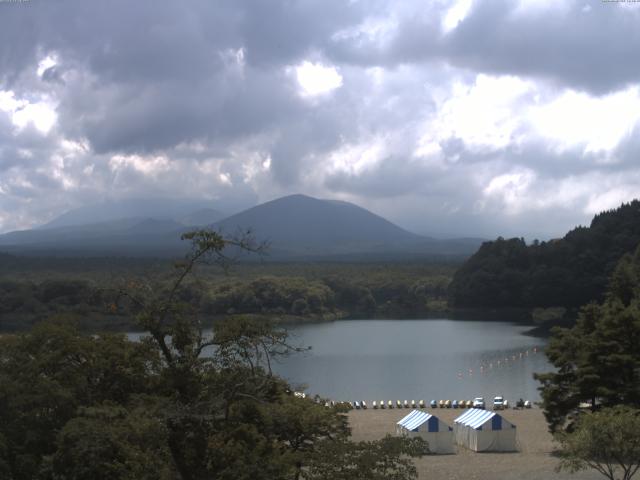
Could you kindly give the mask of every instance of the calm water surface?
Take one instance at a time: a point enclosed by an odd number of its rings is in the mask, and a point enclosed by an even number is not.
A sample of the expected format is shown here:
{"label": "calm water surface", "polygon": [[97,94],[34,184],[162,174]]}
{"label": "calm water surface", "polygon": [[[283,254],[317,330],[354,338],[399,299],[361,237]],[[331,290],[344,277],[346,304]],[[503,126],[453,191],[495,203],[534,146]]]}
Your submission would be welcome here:
{"label": "calm water surface", "polygon": [[545,341],[522,334],[529,328],[508,323],[450,320],[356,320],[298,326],[289,329],[295,343],[312,346],[311,352],[287,358],[274,367],[277,372],[294,384],[307,384],[307,392],[338,400],[423,399],[466,399],[478,396],[490,397],[502,395],[509,399],[538,399],[537,384],[532,378],[533,372],[542,372],[551,370],[543,351]]}
{"label": "calm water surface", "polygon": [[[533,372],[545,372],[551,369],[543,352],[544,340],[522,334],[530,327],[502,322],[447,320],[345,320],[327,323],[307,324],[288,328],[291,344],[312,347],[311,351],[282,359],[273,365],[274,370],[295,386],[306,385],[306,392],[337,400],[391,400],[470,399],[483,395],[488,402],[495,395],[502,395],[511,401],[520,398],[535,400],[539,398]],[[131,333],[129,338],[139,338],[140,334]]]}

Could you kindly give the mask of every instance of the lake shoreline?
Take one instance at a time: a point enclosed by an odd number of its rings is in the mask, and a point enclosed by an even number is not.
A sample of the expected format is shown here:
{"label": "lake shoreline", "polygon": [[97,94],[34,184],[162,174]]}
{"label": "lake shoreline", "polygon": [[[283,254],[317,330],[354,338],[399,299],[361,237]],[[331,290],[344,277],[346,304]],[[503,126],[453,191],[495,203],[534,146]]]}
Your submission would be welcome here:
{"label": "lake shoreline", "polygon": [[[454,321],[501,322],[532,327],[526,334],[536,337],[545,338],[550,335],[550,329],[559,323],[536,323],[531,318],[530,310],[519,308],[504,308],[502,309],[447,309],[407,313],[403,315],[391,315],[381,314],[369,316],[348,314],[349,312],[339,311],[322,314],[316,314],[300,316],[292,315],[256,314],[237,314],[201,315],[201,322],[206,326],[236,316],[248,317],[257,320],[268,320],[277,325],[287,328],[301,325],[347,321],[386,320],[394,321],[415,320],[438,320],[445,319]],[[115,333],[123,333],[142,330],[137,330],[138,326],[132,318],[123,316],[103,315],[99,320],[91,316],[87,317],[77,314],[69,314],[68,318],[77,324],[82,331],[88,333],[110,332]],[[27,331],[40,322],[48,320],[44,318],[13,318],[7,319],[0,315],[0,332],[9,333],[17,333]],[[570,326],[570,321],[559,326]]]}

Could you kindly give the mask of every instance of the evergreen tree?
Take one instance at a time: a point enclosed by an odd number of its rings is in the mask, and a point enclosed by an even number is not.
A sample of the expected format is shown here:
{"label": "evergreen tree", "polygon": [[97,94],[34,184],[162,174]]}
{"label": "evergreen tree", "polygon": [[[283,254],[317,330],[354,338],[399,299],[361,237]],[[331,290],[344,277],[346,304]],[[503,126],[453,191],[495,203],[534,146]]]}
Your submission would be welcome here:
{"label": "evergreen tree", "polygon": [[562,238],[544,242],[534,242],[528,246],[522,238],[503,239],[487,242],[456,272],[449,288],[449,304],[456,307],[489,308],[503,307],[528,308],[561,306],[575,310],[591,301],[603,302],[608,278],[623,255],[633,251],[640,242],[640,200],[634,200],[613,210],[600,213],[594,217],[589,227],[578,227],[570,231]]}
{"label": "evergreen tree", "polygon": [[610,280],[609,289],[602,304],[590,304],[583,308],[576,325],[570,329],[556,329],[545,352],[557,371],[535,376],[542,383],[541,390],[545,414],[552,432],[570,426],[572,418],[581,404],[587,402],[592,410],[619,405],[640,406],[640,246],[634,255],[626,255],[621,259]]}

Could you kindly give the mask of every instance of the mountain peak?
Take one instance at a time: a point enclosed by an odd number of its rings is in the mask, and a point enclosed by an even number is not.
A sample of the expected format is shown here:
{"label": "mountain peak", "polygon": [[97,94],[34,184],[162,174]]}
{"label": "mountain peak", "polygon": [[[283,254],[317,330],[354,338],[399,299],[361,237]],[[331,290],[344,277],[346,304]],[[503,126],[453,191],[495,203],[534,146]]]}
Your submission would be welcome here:
{"label": "mountain peak", "polygon": [[181,216],[184,206],[159,201],[153,214],[133,208],[125,209],[129,218],[109,219],[131,203],[122,202],[116,209],[104,212],[88,207],[74,211],[49,224],[47,228],[11,233],[0,236],[0,245],[7,251],[58,251],[99,254],[125,252],[144,255],[181,254],[187,246],[178,239],[186,227],[211,226],[226,235],[233,235],[239,230],[251,230],[258,241],[270,242],[269,254],[272,258],[287,259],[334,258],[365,258],[370,259],[421,256],[439,254],[469,254],[477,245],[452,241],[439,241],[414,234],[363,208],[349,202],[319,199],[301,194],[294,194],[272,200],[219,221],[219,212],[209,208],[191,209]]}
{"label": "mountain peak", "polygon": [[295,247],[304,251],[332,249],[336,247],[355,249],[367,249],[373,245],[377,245],[415,241],[421,237],[405,230],[363,208],[347,202],[337,202],[330,200],[323,200],[300,194],[295,194],[273,200],[262,204],[230,217],[215,225],[227,232],[251,229],[258,239],[269,240],[274,249]]}

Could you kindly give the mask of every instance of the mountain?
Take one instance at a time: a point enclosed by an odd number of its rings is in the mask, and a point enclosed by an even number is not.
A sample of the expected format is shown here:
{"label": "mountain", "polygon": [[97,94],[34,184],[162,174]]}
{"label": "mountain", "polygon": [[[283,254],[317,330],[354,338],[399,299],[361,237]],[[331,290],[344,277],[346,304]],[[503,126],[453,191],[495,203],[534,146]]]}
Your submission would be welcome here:
{"label": "mountain", "polygon": [[211,208],[203,208],[185,215],[178,217],[180,223],[186,226],[207,226],[219,221],[224,218],[224,215],[220,212]]}
{"label": "mountain", "polygon": [[[132,218],[152,218],[158,220],[170,220],[177,221],[186,225],[203,225],[212,223],[222,218],[222,214],[210,208],[210,202],[164,198],[138,198],[114,201],[108,201],[97,204],[88,205],[69,211],[38,228],[47,229],[103,223]],[[184,223],[181,219],[188,219],[195,214],[196,219],[208,215],[207,223]]]}
{"label": "mountain", "polygon": [[259,237],[267,239],[279,247],[287,246],[296,247],[326,246],[331,244],[342,245],[372,245],[393,242],[415,241],[421,237],[403,229],[384,219],[356,205],[344,202],[321,200],[302,195],[292,195],[268,202],[249,209],[218,222],[214,226],[229,234],[239,229],[252,229]]}
{"label": "mountain", "polygon": [[127,218],[97,223],[11,232],[0,236],[0,249],[12,253],[32,253],[42,255],[125,255],[143,256],[172,255],[181,248],[179,241],[180,234],[186,228],[183,224],[170,220],[146,218]]}
{"label": "mountain", "polygon": [[[414,234],[363,208],[347,202],[318,199],[302,195],[291,195],[259,205],[222,220],[219,212],[210,208],[201,208],[185,212],[186,204],[171,206],[162,201],[154,211],[151,204],[133,205],[129,201],[104,206],[104,212],[97,206],[84,207],[67,213],[39,229],[9,233],[0,236],[0,248],[6,252],[66,255],[119,255],[152,256],[178,255],[184,253],[186,245],[179,240],[181,234],[193,227],[209,226],[230,237],[240,231],[251,230],[258,241],[267,241],[269,245],[268,254],[272,260],[385,260],[412,259],[421,257],[470,255],[480,244],[480,240],[468,239],[439,240]],[[156,217],[138,216],[110,219],[123,211],[130,207],[125,213],[153,213]]]}
{"label": "mountain", "polygon": [[479,245],[481,241],[459,240],[439,240],[414,234],[363,208],[348,202],[318,199],[299,194],[284,197],[256,206],[218,222],[213,226],[227,235],[250,229],[257,239],[266,241],[270,244],[269,253],[270,257],[325,258],[357,257],[361,259],[372,258],[390,258],[432,255],[468,255]]}
{"label": "mountain", "polygon": [[450,303],[456,307],[485,308],[508,307],[555,307],[575,308],[592,301],[602,301],[609,277],[617,263],[624,254],[634,251],[640,242],[640,201],[635,200],[616,209],[600,213],[594,217],[589,227],[578,227],[570,231],[561,239],[527,245],[522,238],[500,239],[484,243],[476,253],[468,259],[456,273],[449,288]]}

